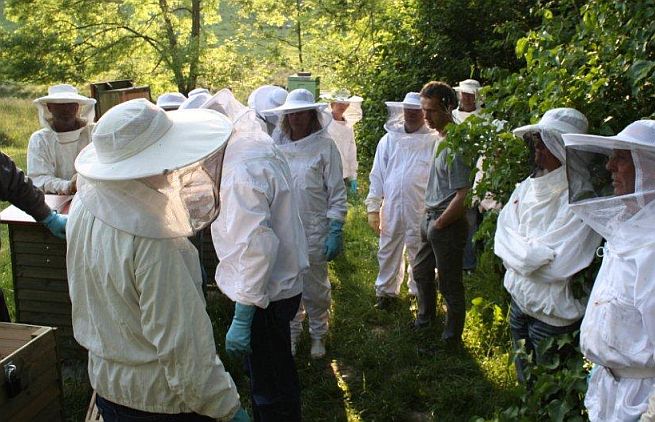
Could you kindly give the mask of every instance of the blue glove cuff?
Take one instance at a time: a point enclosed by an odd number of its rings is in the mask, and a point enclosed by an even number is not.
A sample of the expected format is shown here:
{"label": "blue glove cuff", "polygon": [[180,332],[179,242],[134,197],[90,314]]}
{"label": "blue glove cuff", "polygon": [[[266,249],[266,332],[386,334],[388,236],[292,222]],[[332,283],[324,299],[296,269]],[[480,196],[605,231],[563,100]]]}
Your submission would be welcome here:
{"label": "blue glove cuff", "polygon": [[252,305],[248,305],[237,302],[236,301],[234,315],[234,320],[246,323],[249,327],[254,317],[256,310],[256,306]]}
{"label": "blue glove cuff", "polygon": [[53,210],[52,209],[50,213],[47,217],[40,221],[39,222],[47,226],[48,225],[56,218],[55,216],[57,215],[57,211]]}
{"label": "blue glove cuff", "polygon": [[329,222],[329,228],[330,232],[337,231],[341,231],[343,227],[344,222],[339,220],[334,219],[330,219]]}

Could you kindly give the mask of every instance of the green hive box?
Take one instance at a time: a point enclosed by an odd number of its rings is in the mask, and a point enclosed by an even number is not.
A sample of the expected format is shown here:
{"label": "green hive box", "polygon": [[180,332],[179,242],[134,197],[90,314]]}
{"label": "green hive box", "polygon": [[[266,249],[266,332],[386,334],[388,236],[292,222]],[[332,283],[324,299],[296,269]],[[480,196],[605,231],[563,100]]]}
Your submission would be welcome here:
{"label": "green hive box", "polygon": [[288,78],[288,82],[287,84],[289,92],[295,89],[306,89],[314,94],[315,100],[318,100],[320,91],[320,77],[316,76],[312,76],[310,72],[299,72],[298,74],[290,75]]}

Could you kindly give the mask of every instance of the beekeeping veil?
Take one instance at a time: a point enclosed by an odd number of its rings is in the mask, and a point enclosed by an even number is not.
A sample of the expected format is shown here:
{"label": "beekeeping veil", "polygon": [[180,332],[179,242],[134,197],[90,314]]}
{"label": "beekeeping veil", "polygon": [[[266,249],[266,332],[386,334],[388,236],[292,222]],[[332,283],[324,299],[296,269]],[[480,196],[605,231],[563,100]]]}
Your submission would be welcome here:
{"label": "beekeeping veil", "polygon": [[564,134],[567,157],[579,157],[566,166],[569,180],[569,202],[572,210],[607,240],[609,246],[617,253],[630,251],[655,242],[652,235],[655,225],[655,120],[640,120],[629,125],[617,135],[605,137],[596,135]]}
{"label": "beekeeping veil", "polygon": [[201,107],[214,110],[226,116],[233,123],[233,132],[229,142],[237,142],[244,137],[253,138],[265,138],[270,139],[270,137],[260,123],[255,110],[245,106],[235,98],[232,92],[227,88],[219,91]]}
{"label": "beekeeping veil", "polygon": [[77,117],[82,123],[79,129],[70,132],[58,133],[58,138],[64,142],[70,137],[72,141],[78,139],[79,133],[88,124],[93,123],[95,116],[95,99],[86,97],[79,94],[76,88],[68,84],[61,84],[52,86],[48,90],[48,95],[38,98],[33,101],[38,110],[38,116],[41,127],[52,129],[52,115],[48,109],[47,103],[76,103],[79,105]]}
{"label": "beekeeping veil", "polygon": [[226,117],[212,110],[200,109],[167,112],[144,99],[136,99],[115,106],[102,116],[92,131],[92,143],[81,152],[74,163],[79,175],[78,193],[82,202],[96,217],[112,227],[139,236],[153,238],[187,237],[209,225],[219,215],[219,187],[224,149],[232,130],[232,125]]}
{"label": "beekeeping veil", "polygon": [[[407,134],[404,127],[405,123],[405,109],[421,111],[420,93],[416,92],[408,92],[405,96],[402,102],[395,102],[391,101],[385,102],[388,112],[388,117],[386,122],[384,128],[388,133]],[[417,131],[409,135],[430,133],[434,132],[424,124],[422,128]]]}
{"label": "beekeeping veil", "polygon": [[282,144],[290,142],[284,128],[286,115],[307,110],[316,110],[320,128],[310,134],[316,135],[326,130],[332,120],[332,115],[327,109],[327,104],[316,102],[314,96],[310,91],[301,88],[291,91],[286,98],[284,104],[275,108],[262,111],[265,116],[275,115],[278,119],[278,124],[274,132],[273,137],[276,143]]}
{"label": "beekeeping veil", "polygon": [[325,101],[329,102],[344,103],[348,104],[348,108],[344,111],[343,117],[348,125],[352,127],[356,123],[360,121],[363,117],[362,104],[363,98],[359,96],[351,96],[349,91],[344,89],[321,93],[321,98]]}
{"label": "beekeeping veil", "polygon": [[277,120],[278,114],[272,114],[264,115],[262,111],[278,107],[284,104],[288,93],[284,88],[272,85],[264,85],[254,90],[250,95],[248,99],[248,106],[255,111],[257,117],[265,123],[267,132],[271,134],[279,122]]}
{"label": "beekeeping veil", "polygon": [[[580,112],[572,108],[557,108],[546,111],[537,124],[525,125],[513,130],[513,133],[518,137],[525,139],[525,135],[532,133],[539,133],[541,139],[546,147],[551,153],[555,157],[564,165],[566,160],[566,156],[562,134],[567,133],[574,133],[579,134],[587,132],[588,122],[585,116]],[[533,156],[534,153],[534,145],[527,140]]]}

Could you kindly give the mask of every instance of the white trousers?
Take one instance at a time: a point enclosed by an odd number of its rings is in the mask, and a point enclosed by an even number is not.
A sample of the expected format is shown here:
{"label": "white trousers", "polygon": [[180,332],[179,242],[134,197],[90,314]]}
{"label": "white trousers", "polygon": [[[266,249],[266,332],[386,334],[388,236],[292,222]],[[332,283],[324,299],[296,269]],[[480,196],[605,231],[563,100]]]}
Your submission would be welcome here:
{"label": "white trousers", "polygon": [[312,339],[321,339],[327,334],[328,328],[329,310],[331,303],[331,286],[328,277],[328,266],[327,262],[322,262],[318,263],[311,263],[308,271],[304,274],[302,300],[298,311],[295,317],[290,323],[291,335],[291,339],[297,339],[302,331],[302,323],[307,315],[309,319],[309,334]]}
{"label": "white trousers", "polygon": [[375,282],[375,286],[376,296],[398,296],[405,274],[406,265],[405,260],[406,254],[409,265],[407,269],[408,275],[408,285],[410,294],[416,296],[417,290],[412,273],[412,269],[420,244],[420,236],[414,234],[404,233],[385,233],[383,230],[380,235],[378,256],[379,268],[379,272]]}

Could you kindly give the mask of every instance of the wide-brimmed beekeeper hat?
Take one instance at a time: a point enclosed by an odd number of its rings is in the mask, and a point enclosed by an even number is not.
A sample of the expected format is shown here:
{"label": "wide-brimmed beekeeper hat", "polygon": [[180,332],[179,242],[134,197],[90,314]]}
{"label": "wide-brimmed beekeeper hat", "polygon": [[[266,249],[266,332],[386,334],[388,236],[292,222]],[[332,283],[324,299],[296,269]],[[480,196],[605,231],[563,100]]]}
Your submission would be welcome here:
{"label": "wide-brimmed beekeeper hat", "polygon": [[402,102],[385,102],[386,107],[399,107],[411,109],[421,109],[420,94],[417,92],[408,92],[405,96]]}
{"label": "wide-brimmed beekeeper hat", "polygon": [[360,103],[364,100],[362,97],[354,95],[351,96],[350,92],[345,89],[339,89],[334,91],[324,92],[321,93],[321,98],[326,101],[329,102],[346,103],[350,104],[355,103]]}
{"label": "wide-brimmed beekeeper hat", "polygon": [[77,103],[83,106],[91,105],[95,105],[96,100],[79,94],[78,90],[74,86],[67,84],[60,84],[49,87],[48,91],[48,95],[38,98],[33,101],[36,104],[59,103]]}
{"label": "wide-brimmed beekeeper hat", "polygon": [[188,97],[192,97],[199,94],[210,94],[209,90],[206,88],[195,88],[188,93]]}
{"label": "wide-brimmed beekeeper hat", "polygon": [[271,109],[263,110],[261,113],[265,115],[270,114],[286,114],[308,110],[319,110],[323,109],[328,105],[325,103],[316,103],[314,96],[310,91],[301,88],[291,91],[287,96],[284,103],[280,106]]}
{"label": "wide-brimmed beekeeper hat", "polygon": [[183,94],[179,92],[168,92],[159,96],[157,99],[156,105],[166,110],[175,110],[179,108],[188,98]]}
{"label": "wide-brimmed beekeeper hat", "polygon": [[92,134],[92,143],[82,150],[75,161],[75,168],[84,177],[99,180],[128,180],[168,173],[199,161],[217,151],[227,142],[232,130],[232,125],[228,118],[213,110],[201,109],[175,111],[168,113],[145,99],[135,99],[115,106],[103,115],[94,127]]}
{"label": "wide-brimmed beekeeper hat", "polygon": [[212,98],[212,95],[207,92],[201,92],[191,95],[179,106],[178,110],[192,109],[196,109],[201,108],[203,104],[207,101]]}
{"label": "wide-brimmed beekeeper hat", "polygon": [[463,93],[461,92],[477,95],[479,91],[482,87],[478,81],[473,79],[468,79],[463,81],[459,82],[459,85],[453,88],[457,93]]}

